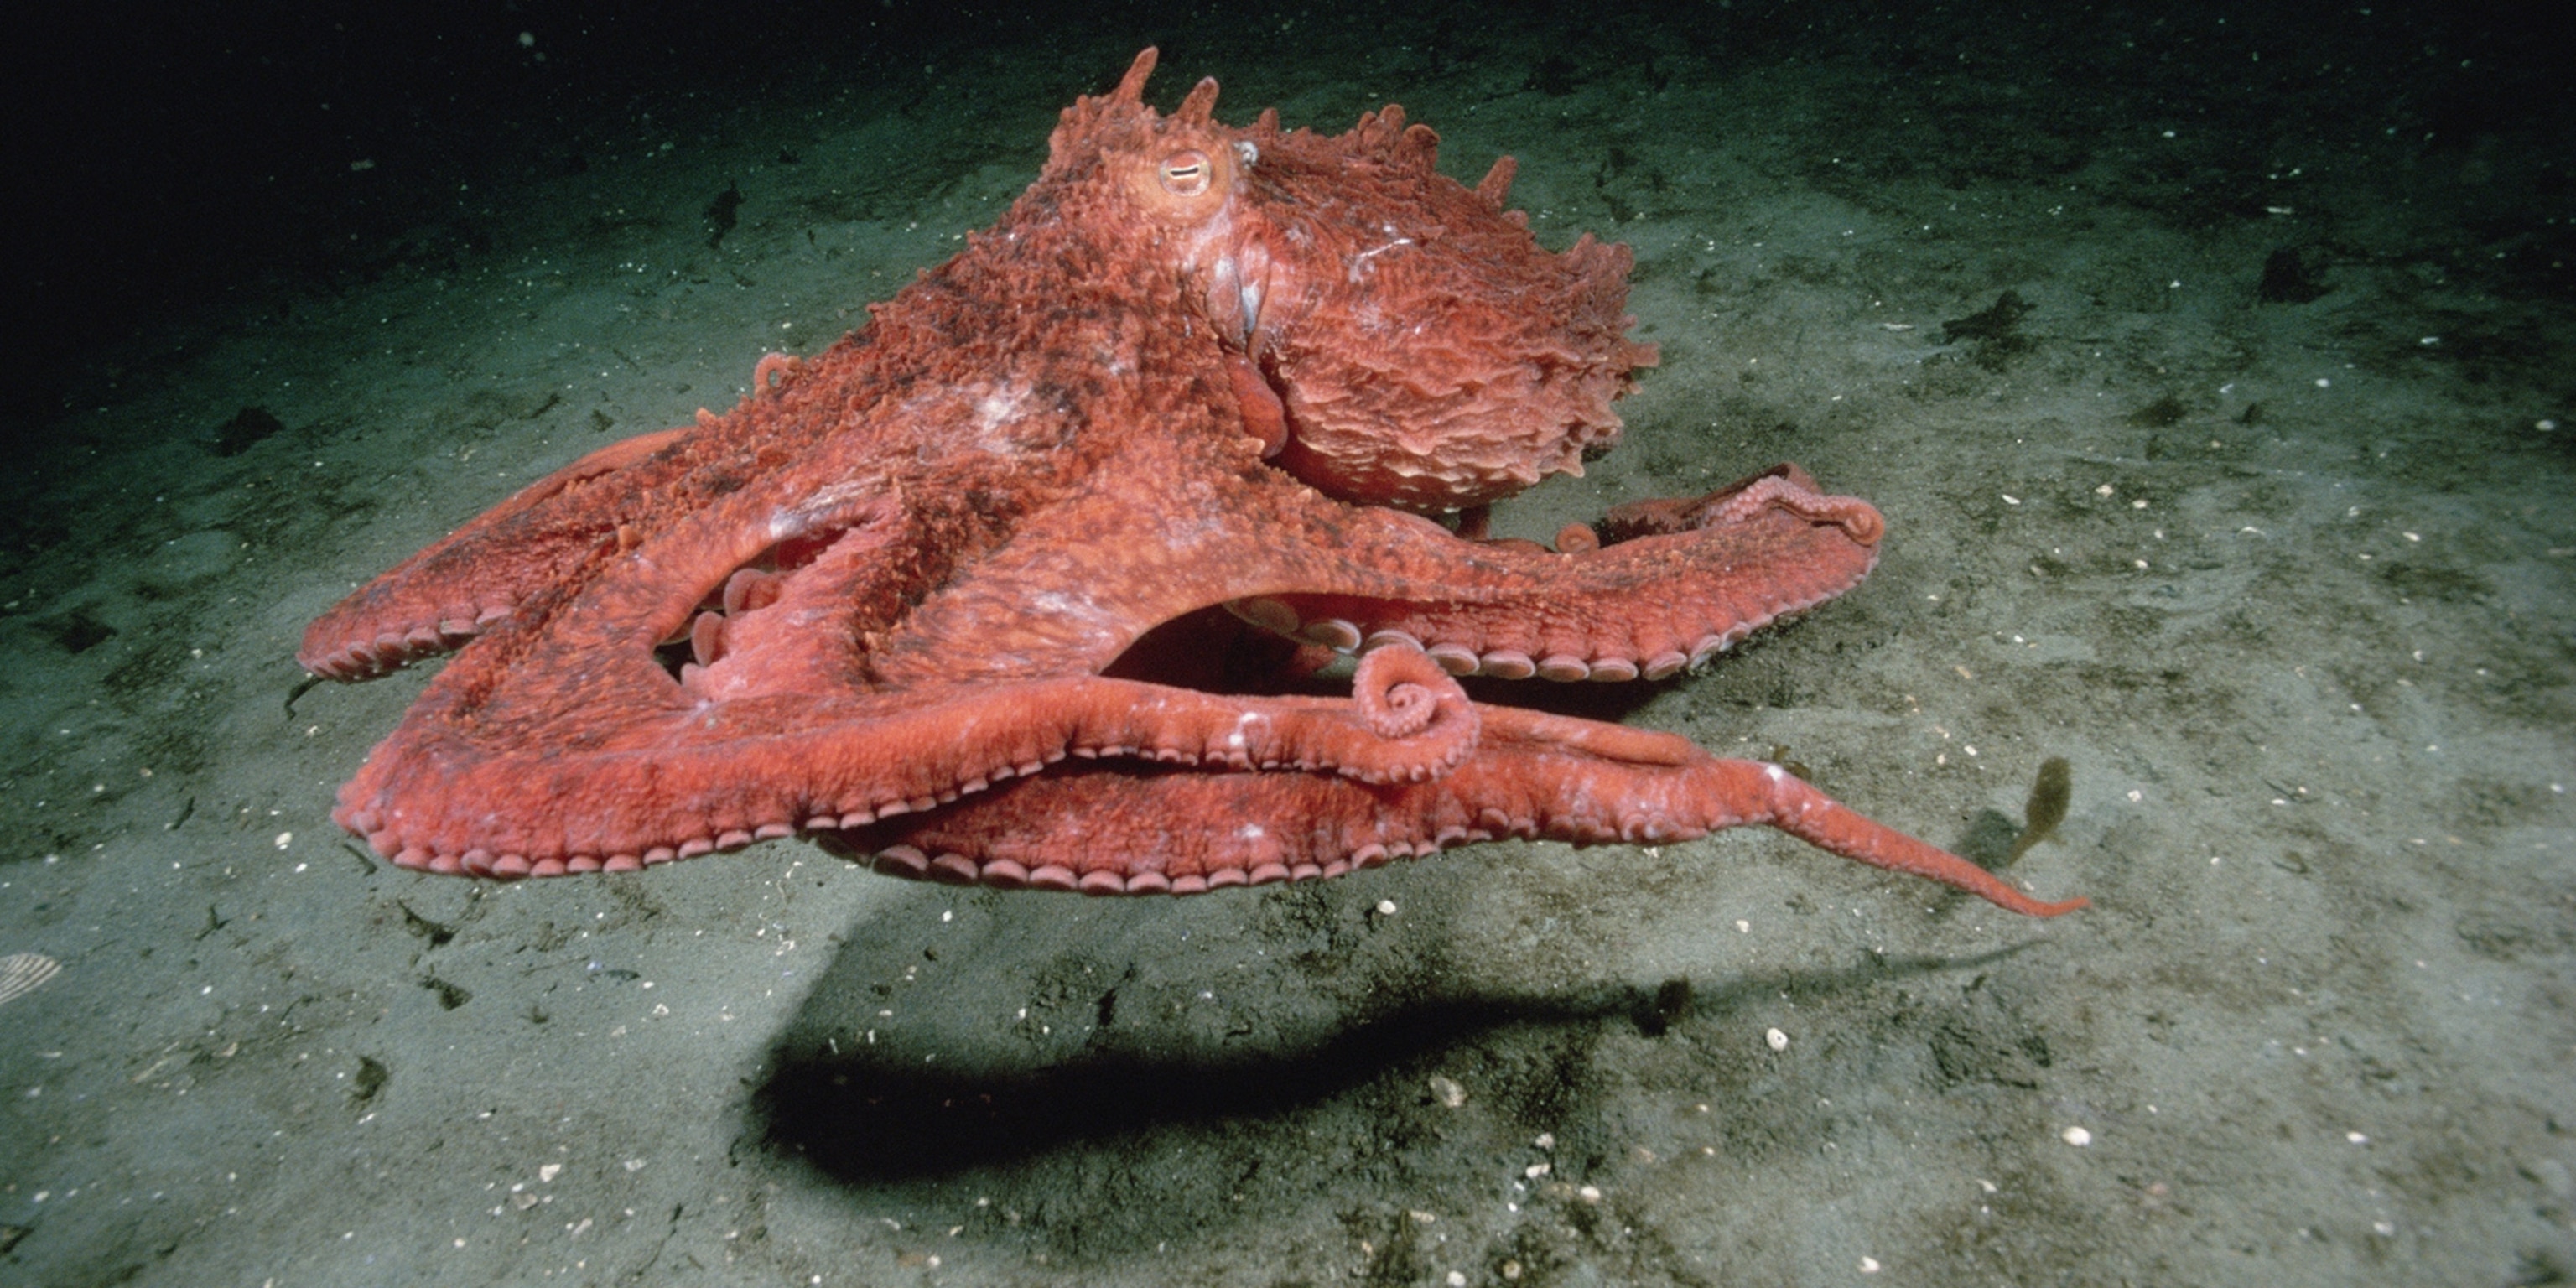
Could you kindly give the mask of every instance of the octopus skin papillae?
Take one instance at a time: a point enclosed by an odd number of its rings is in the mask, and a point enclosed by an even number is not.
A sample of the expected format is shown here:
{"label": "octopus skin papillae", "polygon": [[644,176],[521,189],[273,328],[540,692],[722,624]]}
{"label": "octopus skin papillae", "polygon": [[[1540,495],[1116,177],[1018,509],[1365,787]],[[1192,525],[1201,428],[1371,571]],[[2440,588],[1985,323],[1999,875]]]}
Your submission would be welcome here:
{"label": "octopus skin papillae", "polygon": [[[1041,175],[1003,217],[819,354],[763,357],[739,406],[598,450],[532,485],[362,588],[310,626],[298,658],[318,676],[357,681],[438,652],[456,653],[341,792],[333,818],[403,868],[501,878],[634,869],[800,834],[902,877],[1103,893],[1183,893],[1324,876],[1501,837],[1658,844],[1752,823],[2041,917],[2085,904],[2037,901],[1969,862],[1854,813],[1775,765],[1719,758],[1674,735],[1468,699],[1457,676],[1663,681],[1852,586],[1874,565],[1880,513],[1783,465],[1700,497],[1634,502],[1540,544],[1483,537],[1485,507],[1610,447],[1621,430],[1611,404],[1658,355],[1626,335],[1627,247],[1584,238],[1552,254],[1505,205],[1508,157],[1471,189],[1435,172],[1436,136],[1391,105],[1337,136],[1215,121],[1216,82],[1202,80],[1168,116],[1143,102],[1150,48],[1111,91],[1064,110]],[[1348,696],[1315,692],[1339,655],[1356,655]]]}

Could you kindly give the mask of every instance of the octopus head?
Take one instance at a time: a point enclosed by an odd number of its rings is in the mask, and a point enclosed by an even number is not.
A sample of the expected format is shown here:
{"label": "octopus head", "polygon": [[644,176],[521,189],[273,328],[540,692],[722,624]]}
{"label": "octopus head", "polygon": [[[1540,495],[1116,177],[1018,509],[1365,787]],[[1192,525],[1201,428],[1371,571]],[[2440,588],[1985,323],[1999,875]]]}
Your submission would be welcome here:
{"label": "octopus head", "polygon": [[1110,96],[1084,99],[1066,111],[1050,168],[1096,157],[1146,229],[1140,243],[1183,276],[1186,300],[1230,352],[1248,421],[1281,426],[1270,442],[1272,464],[1341,499],[1435,513],[1492,502],[1558,472],[1580,474],[1583,459],[1614,444],[1621,424],[1610,406],[1656,358],[1655,346],[1627,339],[1628,248],[1583,237],[1561,253],[1541,248],[1522,214],[1503,207],[1514,164],[1503,157],[1473,189],[1436,172],[1437,136],[1391,105],[1336,137],[1280,129],[1274,109],[1239,129],[1212,120],[1217,83],[1203,79],[1168,118],[1140,101],[1156,52],[1145,50]]}

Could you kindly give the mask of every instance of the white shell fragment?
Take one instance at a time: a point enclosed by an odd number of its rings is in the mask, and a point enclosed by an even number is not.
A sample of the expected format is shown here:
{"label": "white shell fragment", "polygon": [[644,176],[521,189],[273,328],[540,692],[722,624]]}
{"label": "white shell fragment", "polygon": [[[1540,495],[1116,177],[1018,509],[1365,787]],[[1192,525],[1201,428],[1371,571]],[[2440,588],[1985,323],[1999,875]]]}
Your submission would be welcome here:
{"label": "white shell fragment", "polygon": [[41,954],[19,952],[0,959],[0,1004],[4,1004],[34,991],[60,971],[60,962]]}

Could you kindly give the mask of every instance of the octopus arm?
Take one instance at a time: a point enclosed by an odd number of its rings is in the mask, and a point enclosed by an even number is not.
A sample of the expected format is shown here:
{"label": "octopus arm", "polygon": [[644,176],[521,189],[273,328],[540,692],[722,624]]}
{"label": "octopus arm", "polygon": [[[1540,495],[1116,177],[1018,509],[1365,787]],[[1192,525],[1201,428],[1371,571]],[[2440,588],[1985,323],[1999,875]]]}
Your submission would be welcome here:
{"label": "octopus arm", "polygon": [[691,430],[685,426],[632,437],[597,450],[541,478],[368,584],[307,626],[297,657],[305,669],[332,679],[359,680],[381,675],[411,660],[452,650],[514,613],[533,593],[572,578],[583,565],[618,545],[620,514],[637,506],[617,504],[617,496],[640,497],[666,473],[652,468],[656,457]]}
{"label": "octopus arm", "polygon": [[1372,541],[1345,530],[1334,545],[1337,566],[1290,590],[1239,605],[1249,619],[1308,642],[1350,648],[1390,641],[1419,645],[1452,673],[1566,680],[1662,679],[1703,661],[1784,615],[1803,611],[1852,587],[1873,567],[1884,521],[1865,501],[1823,494],[1796,466],[1782,466],[1702,496],[1622,506],[1604,521],[1605,534],[1577,524],[1560,534],[1553,553],[1532,543],[1467,541],[1420,523],[1379,520]]}
{"label": "octopus arm", "polygon": [[1507,837],[1550,839],[1581,845],[1678,843],[1737,825],[1770,825],[1837,855],[1960,890],[2017,913],[2051,917],[2086,905],[2087,900],[2039,901],[1956,855],[1868,819],[1772,764],[1714,757],[1684,742],[1608,725],[1585,737],[1569,718],[1490,708],[1475,755],[1446,775],[1418,782],[1372,783],[1326,774],[1220,774],[1127,766],[1069,765],[930,814],[835,835],[827,843],[845,852],[871,853],[880,872],[939,880],[1115,893],[1191,893],[1233,885],[1330,876],[1451,847]]}
{"label": "octopus arm", "polygon": [[1220,604],[1258,626],[1302,642],[1350,651],[1390,641],[1422,648],[1451,673],[1566,679],[1664,678],[1727,648],[1761,626],[1829,599],[1856,584],[1873,566],[1883,521],[1865,501],[1822,494],[1795,466],[1784,466],[1702,496],[1621,507],[1604,520],[1616,543],[1603,547],[1590,529],[1562,535],[1555,553],[1528,543],[1472,541],[1400,510],[1336,503],[1276,473],[1241,480],[1231,492],[1171,506],[1141,507],[1114,493],[1040,517],[958,583],[922,605],[884,645],[876,663],[890,682],[958,681],[972,663],[1000,676],[1105,670],[1150,628]]}
{"label": "octopus arm", "polygon": [[943,688],[923,693],[741,701],[620,713],[628,732],[613,744],[570,747],[488,727],[448,690],[472,688],[462,665],[444,671],[412,714],[342,790],[333,818],[403,867],[508,877],[636,868],[808,830],[844,829],[957,801],[1066,761],[1116,760],[1228,770],[1320,773],[1371,782],[1419,781],[1450,772],[1476,745],[1480,711],[1423,654],[1391,651],[1361,667],[1352,698],[1226,696],[1131,680],[1086,676]]}

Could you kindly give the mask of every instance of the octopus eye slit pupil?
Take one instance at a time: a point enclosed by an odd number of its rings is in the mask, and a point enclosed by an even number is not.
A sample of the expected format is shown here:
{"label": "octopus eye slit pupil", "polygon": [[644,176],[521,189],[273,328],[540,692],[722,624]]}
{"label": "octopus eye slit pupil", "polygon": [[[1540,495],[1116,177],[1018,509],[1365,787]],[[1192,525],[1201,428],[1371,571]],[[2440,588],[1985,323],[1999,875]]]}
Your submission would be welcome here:
{"label": "octopus eye slit pupil", "polygon": [[1194,196],[1207,190],[1211,182],[1212,164],[1205,154],[1192,150],[1168,156],[1158,168],[1158,178],[1166,189],[1176,195]]}

